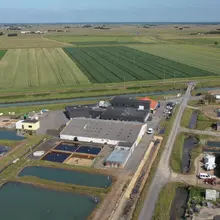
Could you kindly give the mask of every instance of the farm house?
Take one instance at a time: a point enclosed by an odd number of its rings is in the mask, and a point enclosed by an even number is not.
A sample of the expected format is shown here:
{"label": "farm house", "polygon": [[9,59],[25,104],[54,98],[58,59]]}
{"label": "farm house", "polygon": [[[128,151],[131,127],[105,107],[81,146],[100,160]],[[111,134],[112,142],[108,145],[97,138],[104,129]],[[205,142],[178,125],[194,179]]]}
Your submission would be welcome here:
{"label": "farm house", "polygon": [[120,142],[128,142],[133,144],[133,150],[137,146],[142,137],[146,131],[147,125],[145,124],[129,122],[114,121],[104,120],[93,119],[79,118],[75,118],[70,121],[64,129],[60,132],[60,138],[64,140],[77,140],[81,142],[101,143],[102,144],[116,145]]}

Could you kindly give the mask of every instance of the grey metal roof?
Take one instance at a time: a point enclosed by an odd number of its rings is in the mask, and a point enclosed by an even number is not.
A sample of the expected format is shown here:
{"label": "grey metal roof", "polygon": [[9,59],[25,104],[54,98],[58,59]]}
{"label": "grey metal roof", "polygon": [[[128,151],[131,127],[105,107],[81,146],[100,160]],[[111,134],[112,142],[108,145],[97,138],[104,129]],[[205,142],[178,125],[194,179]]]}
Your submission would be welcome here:
{"label": "grey metal roof", "polygon": [[130,152],[125,150],[114,150],[109,156],[106,160],[106,162],[110,162],[123,164],[126,160]]}
{"label": "grey metal roof", "polygon": [[119,141],[118,146],[125,147],[130,147],[128,148],[132,147],[133,143],[127,142],[120,142]]}
{"label": "grey metal roof", "polygon": [[24,123],[29,123],[32,124],[30,123],[34,124],[38,122],[39,120],[32,119],[28,119],[21,122]]}
{"label": "grey metal roof", "polygon": [[106,115],[115,116],[121,117],[120,116],[126,117],[130,117],[128,116],[133,117],[131,116],[143,119],[143,117],[147,115],[148,112],[149,114],[149,110],[140,110],[132,108],[126,107],[128,108],[120,107],[111,107],[107,108],[105,112],[101,115],[104,116],[108,116]]}
{"label": "grey metal roof", "polygon": [[115,121],[109,120],[103,120],[87,118],[75,118],[70,121],[70,122],[64,129],[60,134],[63,135],[68,135],[82,137],[86,137],[104,139],[114,140],[124,142],[129,142],[133,143],[136,140],[143,125],[142,123],[128,122]]}

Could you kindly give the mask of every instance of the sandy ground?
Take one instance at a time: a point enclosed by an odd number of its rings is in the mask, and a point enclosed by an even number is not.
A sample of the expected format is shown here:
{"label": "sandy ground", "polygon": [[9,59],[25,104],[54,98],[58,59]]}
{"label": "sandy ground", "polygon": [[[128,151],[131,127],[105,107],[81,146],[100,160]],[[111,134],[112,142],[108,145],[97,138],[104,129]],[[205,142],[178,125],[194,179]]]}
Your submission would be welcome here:
{"label": "sandy ground", "polygon": [[214,111],[218,108],[220,108],[220,105],[214,105],[210,106],[206,106],[202,108],[202,110],[206,116],[207,116],[213,119],[218,120],[220,119],[220,118],[217,117],[217,113]]}
{"label": "sandy ground", "polygon": [[[127,171],[123,170],[118,170],[116,178],[117,178],[116,182],[114,183],[112,188],[110,192],[105,196],[104,200],[101,204],[99,208],[95,211],[93,215],[92,220],[108,220],[109,218],[109,217],[117,204],[123,192],[124,187],[131,177],[131,173]],[[111,172],[115,175],[115,169],[108,169],[108,173]]]}
{"label": "sandy ground", "polygon": [[64,163],[71,165],[86,166],[90,167],[92,165],[93,161],[94,160],[80,158],[76,157],[72,157],[74,158],[71,158]]}

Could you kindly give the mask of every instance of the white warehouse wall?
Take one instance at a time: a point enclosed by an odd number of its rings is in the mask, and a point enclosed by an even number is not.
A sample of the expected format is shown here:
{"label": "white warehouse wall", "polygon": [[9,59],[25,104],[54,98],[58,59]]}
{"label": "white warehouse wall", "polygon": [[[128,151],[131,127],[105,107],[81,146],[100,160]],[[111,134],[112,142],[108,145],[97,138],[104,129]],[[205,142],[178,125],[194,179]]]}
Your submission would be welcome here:
{"label": "white warehouse wall", "polygon": [[91,138],[89,137],[81,137],[77,136],[65,135],[61,134],[60,137],[60,139],[66,140],[70,140],[73,141],[75,137],[79,140],[77,141],[86,142],[91,142],[103,144],[106,143],[110,145],[117,145],[119,141],[106,139]]}

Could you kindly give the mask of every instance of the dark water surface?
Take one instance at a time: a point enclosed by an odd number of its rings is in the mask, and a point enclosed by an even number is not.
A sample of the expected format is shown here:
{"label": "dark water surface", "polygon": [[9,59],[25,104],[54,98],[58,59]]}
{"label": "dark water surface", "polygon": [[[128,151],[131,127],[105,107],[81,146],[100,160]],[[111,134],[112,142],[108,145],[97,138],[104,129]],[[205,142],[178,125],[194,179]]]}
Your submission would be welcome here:
{"label": "dark water surface", "polygon": [[93,199],[87,196],[78,194],[73,194],[68,192],[64,192],[45,189],[26,184],[20,183],[15,183],[11,182],[3,185],[0,189],[0,211],[1,209],[0,218],[2,220],[72,220],[86,220],[96,206],[96,204]]}
{"label": "dark water surface", "polygon": [[18,136],[16,131],[6,130],[1,130],[0,128],[0,139],[3,140],[9,140],[16,141],[20,141],[25,139],[25,137],[19,136]]}
{"label": "dark water surface", "polygon": [[184,141],[184,143],[182,155],[182,160],[181,169],[182,173],[188,173],[190,170],[190,161],[191,157],[190,154],[193,148],[198,144],[198,140],[194,137],[187,137]]}
{"label": "dark water surface", "polygon": [[176,191],[175,197],[172,203],[172,204],[170,212],[170,220],[179,220],[184,216],[186,208],[188,197],[188,190],[184,188],[177,188]]}
{"label": "dark water surface", "polygon": [[61,169],[46,167],[30,166],[32,167],[27,167],[22,170],[19,174],[19,176],[35,176],[43,179],[72,184],[78,185],[82,185],[86,186],[95,187],[105,188],[110,186],[112,182],[111,178],[107,176],[99,174],[95,174],[83,172],[69,170]]}

